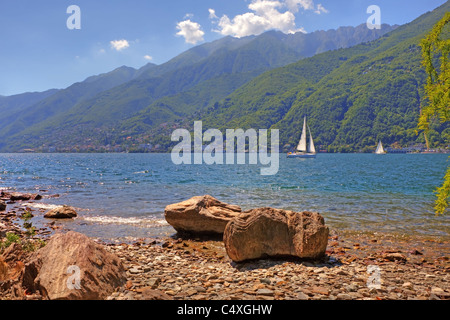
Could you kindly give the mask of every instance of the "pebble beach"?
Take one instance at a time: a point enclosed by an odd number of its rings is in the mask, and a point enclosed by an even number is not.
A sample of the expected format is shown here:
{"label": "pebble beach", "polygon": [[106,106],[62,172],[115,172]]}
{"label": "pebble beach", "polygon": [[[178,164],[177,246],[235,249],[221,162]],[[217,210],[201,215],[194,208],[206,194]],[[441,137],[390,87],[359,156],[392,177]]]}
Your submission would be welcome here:
{"label": "pebble beach", "polygon": [[416,239],[401,239],[385,235],[347,235],[331,235],[326,257],[318,261],[303,261],[288,259],[272,259],[252,261],[236,264],[229,259],[220,240],[212,240],[173,238],[158,240],[147,239],[131,244],[107,245],[108,250],[118,255],[123,261],[127,269],[128,283],[107,298],[111,300],[144,300],[157,298],[180,300],[435,300],[450,299],[450,245],[448,241]]}

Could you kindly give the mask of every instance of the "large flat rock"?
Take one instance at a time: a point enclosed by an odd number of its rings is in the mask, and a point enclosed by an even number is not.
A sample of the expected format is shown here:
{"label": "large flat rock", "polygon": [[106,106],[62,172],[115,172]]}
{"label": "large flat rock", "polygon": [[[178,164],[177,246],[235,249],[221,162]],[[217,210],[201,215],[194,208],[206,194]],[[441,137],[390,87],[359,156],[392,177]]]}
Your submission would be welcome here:
{"label": "large flat rock", "polygon": [[185,201],[179,203],[168,205],[165,209],[165,220],[178,232],[184,232],[194,234],[223,234],[223,233],[228,222],[242,212],[240,207],[235,205],[231,205],[220,201],[209,195],[197,196]]}
{"label": "large flat rock", "polygon": [[296,212],[271,208],[259,208],[244,212],[231,220],[226,227],[224,234],[224,243],[228,255],[234,262],[271,257],[286,257],[290,256],[299,258],[314,259],[324,256],[328,241],[329,228],[325,226],[324,219],[319,213],[309,212]]}

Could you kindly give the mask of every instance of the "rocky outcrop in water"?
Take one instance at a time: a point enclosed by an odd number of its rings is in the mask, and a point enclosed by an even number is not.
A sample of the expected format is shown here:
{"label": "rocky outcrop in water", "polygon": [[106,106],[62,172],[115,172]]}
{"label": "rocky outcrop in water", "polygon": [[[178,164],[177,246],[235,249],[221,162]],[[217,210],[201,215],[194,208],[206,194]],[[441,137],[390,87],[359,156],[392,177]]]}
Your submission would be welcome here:
{"label": "rocky outcrop in water", "polygon": [[53,209],[46,212],[44,216],[45,218],[54,219],[70,219],[76,217],[77,217],[77,213],[74,208],[73,208],[69,206],[61,206],[63,207],[58,207]]}
{"label": "rocky outcrop in water", "polygon": [[0,197],[2,200],[19,201],[42,200],[42,196],[39,194],[26,193],[16,192],[9,192],[1,191]]}
{"label": "rocky outcrop in water", "polygon": [[329,230],[320,214],[311,212],[298,212],[269,208],[259,208],[244,212],[230,221],[226,227],[224,234],[224,243],[228,255],[234,262],[271,257],[280,257],[291,256],[300,258],[315,259],[324,256],[327,247]]}

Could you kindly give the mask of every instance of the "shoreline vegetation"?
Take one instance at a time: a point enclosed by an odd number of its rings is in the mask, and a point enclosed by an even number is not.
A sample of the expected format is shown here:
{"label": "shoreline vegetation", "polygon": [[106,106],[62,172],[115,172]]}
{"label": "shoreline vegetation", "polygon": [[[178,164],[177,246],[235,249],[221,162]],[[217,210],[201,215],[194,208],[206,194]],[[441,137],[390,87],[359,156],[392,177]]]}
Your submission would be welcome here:
{"label": "shoreline vegetation", "polygon": [[[172,152],[172,147],[158,149],[149,149],[145,147],[136,149],[132,148],[121,147],[109,150],[105,149],[101,149],[97,150],[88,148],[84,149],[73,149],[75,148],[56,150],[24,149],[18,152],[12,152],[12,154],[22,154],[26,153],[33,154],[67,154],[76,153],[80,154],[103,153],[111,154],[120,153],[130,153],[153,154],[168,154]],[[386,150],[388,154],[450,154],[450,150],[448,147],[442,148],[440,147],[427,150],[423,145],[410,147],[398,148],[387,147]],[[370,154],[375,152],[376,147],[366,148],[359,150],[355,150],[351,148],[341,146],[334,148],[317,150],[318,153],[324,153],[337,154],[341,153],[346,154]],[[293,148],[291,145],[285,146],[280,150],[280,154],[291,152]],[[248,148],[246,148],[245,153],[249,153]],[[226,146],[224,146],[224,150],[226,153]],[[7,152],[3,154],[9,154]]]}
{"label": "shoreline vegetation", "polygon": [[[202,236],[188,236],[175,232],[169,237],[138,239],[132,242],[115,244],[92,239],[107,251],[119,257],[123,264],[126,282],[107,295],[106,300],[446,300],[450,299],[450,239],[445,237],[413,236],[363,232],[330,228],[325,256],[319,259],[269,258],[235,263],[228,256],[222,239]],[[27,264],[27,259],[47,244],[53,235],[64,233],[69,230],[59,230],[51,220],[45,228],[35,229],[27,223],[26,217],[38,213],[29,208],[7,206],[0,214],[0,300],[40,300],[45,299],[38,292],[21,291],[14,282],[14,277],[19,278],[21,273],[20,267]]]}

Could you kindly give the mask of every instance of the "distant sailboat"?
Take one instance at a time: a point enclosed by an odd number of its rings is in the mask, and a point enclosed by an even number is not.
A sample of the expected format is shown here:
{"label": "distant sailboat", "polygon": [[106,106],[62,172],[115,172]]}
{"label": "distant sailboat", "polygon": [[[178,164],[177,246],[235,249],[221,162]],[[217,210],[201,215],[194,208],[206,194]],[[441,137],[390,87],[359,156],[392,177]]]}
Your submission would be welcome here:
{"label": "distant sailboat", "polygon": [[[290,158],[315,158],[316,156],[316,151],[313,139],[310,128],[307,125],[306,120],[306,116],[304,119],[304,123],[301,138],[297,147],[297,148],[296,152],[290,153],[288,153],[287,157]],[[307,129],[309,132],[309,145],[307,142]]]}
{"label": "distant sailboat", "polygon": [[386,151],[384,149],[381,141],[379,141],[379,143],[375,152],[377,154],[386,154]]}

